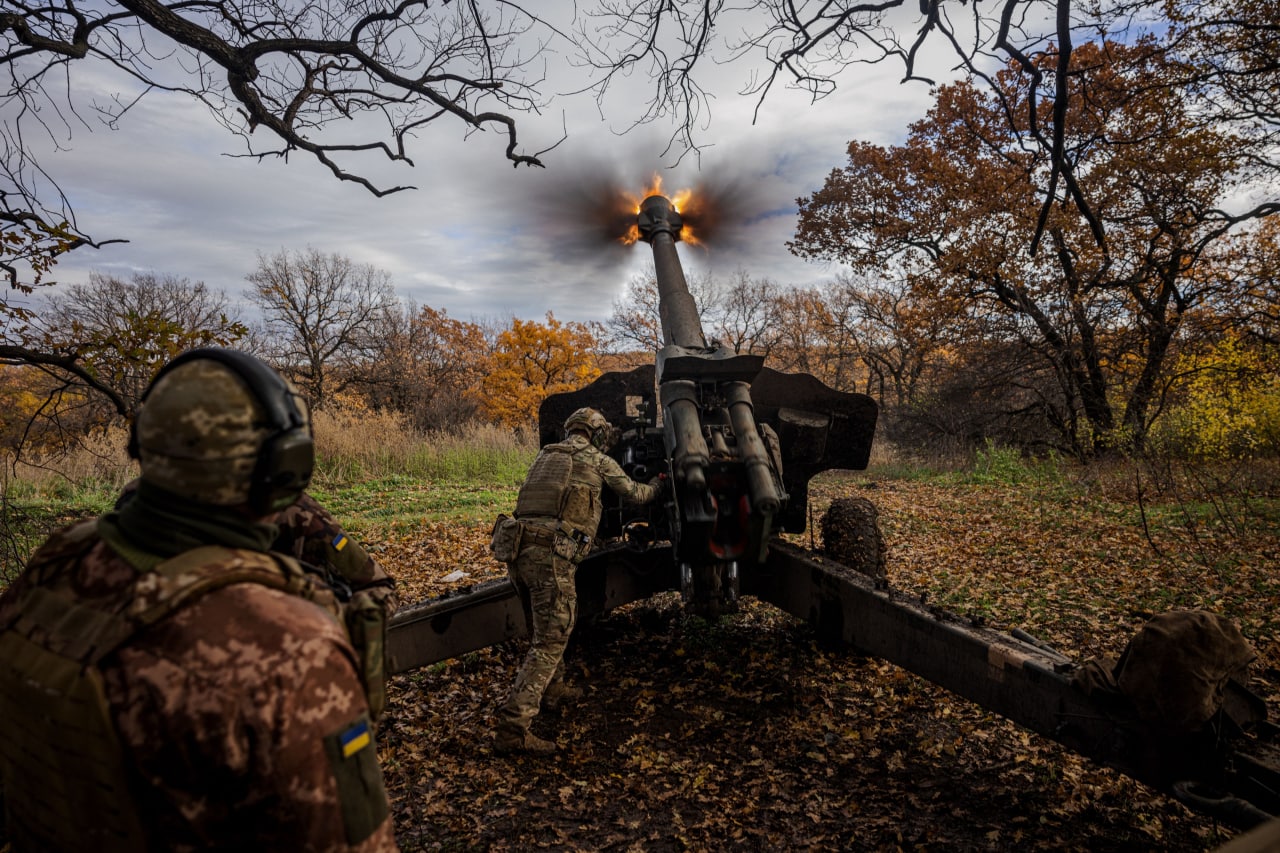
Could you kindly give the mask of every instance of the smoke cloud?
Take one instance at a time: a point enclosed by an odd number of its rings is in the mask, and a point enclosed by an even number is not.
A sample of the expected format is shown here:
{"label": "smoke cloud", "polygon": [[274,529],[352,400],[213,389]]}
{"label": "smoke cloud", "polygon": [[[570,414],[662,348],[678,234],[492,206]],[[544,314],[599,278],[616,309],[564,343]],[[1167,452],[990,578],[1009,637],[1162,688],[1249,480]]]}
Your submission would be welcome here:
{"label": "smoke cloud", "polygon": [[527,197],[517,202],[531,212],[534,229],[570,255],[588,254],[598,259],[602,250],[614,254],[608,247],[614,246],[619,262],[629,256],[631,250],[621,242],[636,219],[636,206],[658,177],[661,181],[661,194],[670,198],[689,188],[693,193],[680,209],[682,218],[705,248],[732,250],[745,227],[769,211],[769,202],[759,180],[722,165],[705,171],[683,164],[670,168],[646,169],[641,165],[660,162],[661,157],[637,152],[637,156],[578,158],[571,172],[564,168],[541,174],[524,186]]}

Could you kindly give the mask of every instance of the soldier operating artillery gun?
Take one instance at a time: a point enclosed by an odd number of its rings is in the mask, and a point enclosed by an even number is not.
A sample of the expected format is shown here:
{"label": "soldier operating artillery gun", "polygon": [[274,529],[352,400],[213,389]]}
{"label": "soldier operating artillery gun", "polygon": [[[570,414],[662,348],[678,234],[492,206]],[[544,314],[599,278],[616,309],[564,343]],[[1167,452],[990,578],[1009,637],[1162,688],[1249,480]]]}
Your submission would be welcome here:
{"label": "soldier operating artillery gun", "polygon": [[[765,366],[760,356],[738,354],[707,342],[676,251],[685,224],[669,199],[654,194],[639,204],[636,227],[654,253],[663,341],[652,364],[603,376],[579,391],[547,397],[539,411],[541,445],[557,442],[566,417],[583,406],[596,409],[625,430],[610,454],[637,480],[665,471],[673,477],[670,498],[659,508],[605,503],[595,548],[579,563],[576,578],[579,620],[665,591],[681,590],[691,610],[711,618],[733,610],[740,596],[754,596],[809,622],[823,640],[890,661],[1024,727],[1238,826],[1247,827],[1280,812],[1280,729],[1266,719],[1265,703],[1238,684],[1204,728],[1175,734],[1139,714],[1130,696],[1098,695],[1081,686],[1079,665],[1029,638],[999,633],[926,605],[840,563],[787,543],[774,534],[806,530],[809,480],[828,469],[866,469],[877,416],[876,403],[864,395],[838,392],[805,374],[785,375]],[[511,584],[503,579],[399,612],[393,620],[387,646],[392,672],[411,669],[505,641],[525,632],[524,617]]]}

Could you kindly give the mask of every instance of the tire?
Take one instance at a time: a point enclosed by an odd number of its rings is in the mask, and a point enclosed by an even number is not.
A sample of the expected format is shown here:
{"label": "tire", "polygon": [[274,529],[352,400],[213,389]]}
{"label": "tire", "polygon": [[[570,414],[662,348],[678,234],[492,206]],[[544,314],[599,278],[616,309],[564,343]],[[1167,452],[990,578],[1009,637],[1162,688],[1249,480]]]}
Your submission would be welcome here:
{"label": "tire", "polygon": [[864,498],[843,498],[834,500],[820,521],[824,555],[857,572],[877,580],[887,580],[886,559],[887,546],[878,524],[878,510],[872,502]]}

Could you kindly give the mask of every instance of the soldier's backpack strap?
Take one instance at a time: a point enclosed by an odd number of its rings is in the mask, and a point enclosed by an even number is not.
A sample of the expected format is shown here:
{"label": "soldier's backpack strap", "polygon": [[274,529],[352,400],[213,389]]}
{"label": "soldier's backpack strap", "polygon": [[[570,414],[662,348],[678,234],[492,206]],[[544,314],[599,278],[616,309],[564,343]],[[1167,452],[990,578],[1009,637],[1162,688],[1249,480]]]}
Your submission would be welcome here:
{"label": "soldier's backpack strap", "polygon": [[356,593],[347,604],[340,604],[334,594],[304,569],[293,557],[276,552],[255,552],[216,546],[205,546],[184,553],[162,563],[138,581],[131,617],[140,625],[154,624],[198,597],[231,584],[255,583],[281,590],[317,604],[342,626],[355,652],[359,674],[372,717],[377,720],[385,706],[385,610],[369,593]]}
{"label": "soldier's backpack strap", "polygon": [[135,595],[127,615],[141,628],[154,624],[206,594],[236,583],[254,583],[283,591],[316,603],[341,623],[341,613],[333,595],[312,580],[294,558],[274,552],[260,552],[216,546],[203,546],[183,553],[159,564],[154,571],[141,576],[135,586]]}

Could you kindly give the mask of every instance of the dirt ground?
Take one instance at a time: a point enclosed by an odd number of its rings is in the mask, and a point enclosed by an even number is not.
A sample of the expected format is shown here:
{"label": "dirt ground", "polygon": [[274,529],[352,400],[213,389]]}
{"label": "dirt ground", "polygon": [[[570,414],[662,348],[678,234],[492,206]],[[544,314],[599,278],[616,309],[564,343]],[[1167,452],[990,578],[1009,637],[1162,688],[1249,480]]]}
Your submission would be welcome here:
{"label": "dirt ground", "polygon": [[585,698],[571,710],[539,716],[534,731],[559,740],[563,752],[554,758],[500,757],[491,752],[492,715],[517,667],[522,645],[513,643],[429,670],[396,677],[380,736],[401,846],[406,850],[954,850],[1198,850],[1211,848],[1230,835],[1175,802],[1073,755],[889,664],[826,651],[816,645],[807,627],[758,604],[714,626],[684,618],[677,599],[634,605],[580,631],[571,653],[571,680],[588,688]]}
{"label": "dirt ground", "polygon": [[[403,850],[482,850],[683,851],[687,850],[1212,851],[1234,832],[1127,778],[1097,766],[889,663],[820,647],[807,625],[748,598],[739,613],[712,624],[684,615],[678,595],[666,594],[613,612],[577,630],[567,656],[570,680],[587,691],[576,707],[537,718],[534,732],[558,740],[562,751],[552,758],[498,757],[491,750],[493,712],[503,698],[526,646],[517,641],[394,678],[378,738]],[[1204,579],[1183,564],[1142,566],[1142,533],[1068,513],[962,494],[956,504],[981,511],[988,524],[957,518],[947,496],[905,484],[876,495],[889,545],[889,576],[899,588],[931,588],[944,581],[961,603],[978,602],[994,628],[1026,623],[1074,657],[1116,651],[1150,609],[1149,593],[1182,607],[1207,594]],[[1276,693],[1275,601],[1257,600],[1257,586],[1235,606],[1248,635],[1260,645],[1261,686],[1274,709]],[[1034,544],[996,554],[1018,524]],[[1054,536],[1076,524],[1088,536]]]}

